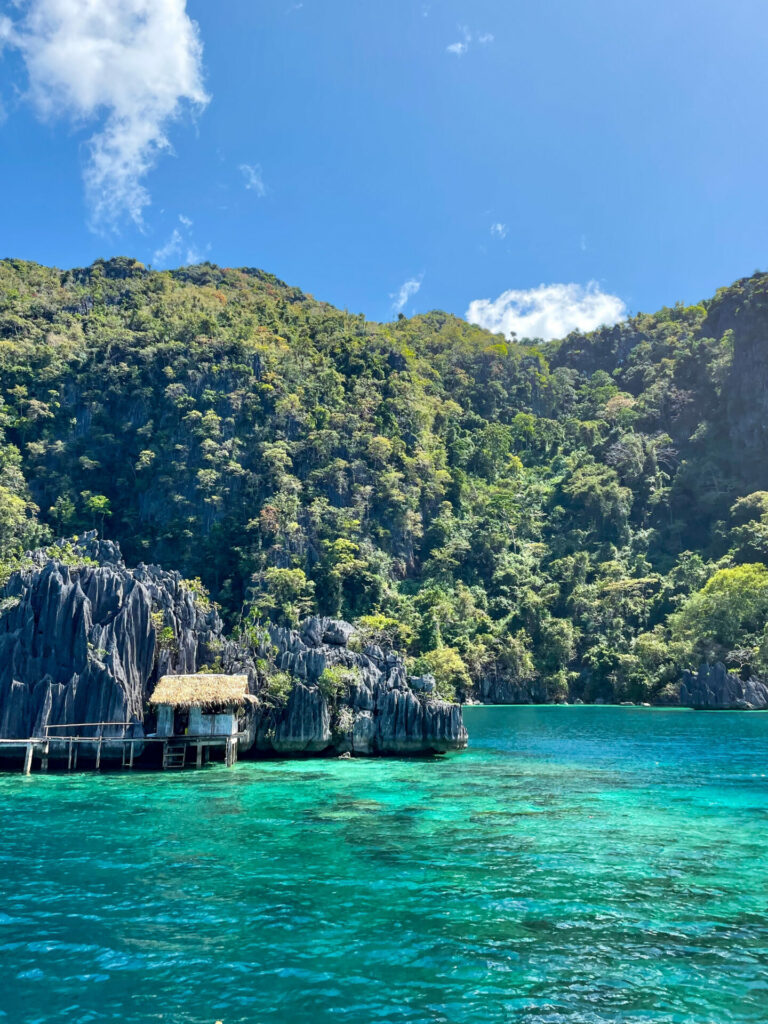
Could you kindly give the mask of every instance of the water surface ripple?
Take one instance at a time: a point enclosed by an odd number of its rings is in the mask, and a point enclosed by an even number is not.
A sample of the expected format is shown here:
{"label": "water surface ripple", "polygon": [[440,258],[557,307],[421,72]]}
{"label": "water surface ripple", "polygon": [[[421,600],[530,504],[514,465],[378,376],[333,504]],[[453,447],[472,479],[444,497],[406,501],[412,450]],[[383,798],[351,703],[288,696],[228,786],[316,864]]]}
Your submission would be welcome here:
{"label": "water surface ripple", "polygon": [[18,1024],[83,1024],[94,1022],[189,1024],[290,1022],[504,1024],[721,1024],[768,1021],[768,714],[708,714],[653,709],[551,708],[469,708],[465,714],[473,745],[465,754],[424,761],[344,760],[247,763],[176,774],[0,774],[0,1019]]}

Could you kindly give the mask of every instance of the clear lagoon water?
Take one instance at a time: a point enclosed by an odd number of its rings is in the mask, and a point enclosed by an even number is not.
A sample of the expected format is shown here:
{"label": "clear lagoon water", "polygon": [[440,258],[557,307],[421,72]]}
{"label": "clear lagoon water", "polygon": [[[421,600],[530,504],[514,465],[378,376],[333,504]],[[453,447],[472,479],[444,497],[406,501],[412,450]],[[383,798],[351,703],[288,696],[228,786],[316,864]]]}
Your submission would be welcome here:
{"label": "clear lagoon water", "polygon": [[468,708],[469,751],[432,761],[323,760],[250,763],[179,773],[0,775],[0,1019],[19,1024],[82,1024],[93,1021],[182,1024],[297,1022],[485,1024],[489,1022],[707,1024],[768,1021],[768,714],[694,712],[638,708]]}

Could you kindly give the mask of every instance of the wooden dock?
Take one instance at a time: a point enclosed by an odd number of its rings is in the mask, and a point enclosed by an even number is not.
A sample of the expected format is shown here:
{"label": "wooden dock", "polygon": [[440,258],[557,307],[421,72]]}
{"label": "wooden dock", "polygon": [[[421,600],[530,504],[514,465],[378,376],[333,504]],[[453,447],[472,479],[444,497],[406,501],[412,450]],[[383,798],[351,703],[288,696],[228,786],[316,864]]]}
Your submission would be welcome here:
{"label": "wooden dock", "polygon": [[47,740],[31,738],[29,739],[0,739],[0,752],[9,750],[23,752],[23,771],[25,775],[31,774],[33,759],[36,753],[40,756],[42,770],[48,770],[49,744]]}
{"label": "wooden dock", "polygon": [[[222,752],[225,765],[231,768],[236,762],[240,735],[190,735],[166,737],[150,736],[133,737],[102,735],[105,728],[132,728],[135,723],[104,722],[100,723],[74,723],[61,726],[45,726],[45,735],[19,739],[0,738],[0,754],[18,752],[23,763],[22,774],[31,775],[35,759],[39,762],[40,771],[47,771],[51,760],[66,764],[67,771],[75,771],[78,767],[78,759],[85,760],[86,756],[93,770],[101,770],[103,754],[109,753],[108,761],[117,767],[118,753],[122,769],[132,770],[146,748],[152,744],[162,744],[161,761],[163,770],[199,767],[210,762],[212,752]],[[96,734],[84,736],[80,733],[56,734],[57,729],[78,730],[97,730]]]}

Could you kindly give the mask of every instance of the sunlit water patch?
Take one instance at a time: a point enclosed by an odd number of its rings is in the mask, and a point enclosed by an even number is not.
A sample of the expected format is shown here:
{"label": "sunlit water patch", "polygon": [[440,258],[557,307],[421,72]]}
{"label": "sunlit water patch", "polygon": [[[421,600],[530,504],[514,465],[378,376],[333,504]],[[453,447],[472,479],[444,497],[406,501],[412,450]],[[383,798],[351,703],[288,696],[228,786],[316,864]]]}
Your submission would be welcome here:
{"label": "sunlit water patch", "polygon": [[526,1024],[720,1024],[768,1021],[768,715],[605,708],[467,708],[472,747],[465,754],[420,761],[344,760],[250,763],[179,773],[0,775],[0,1019],[22,1024],[97,1022],[188,1024],[339,1021],[353,1024],[522,1022]]}

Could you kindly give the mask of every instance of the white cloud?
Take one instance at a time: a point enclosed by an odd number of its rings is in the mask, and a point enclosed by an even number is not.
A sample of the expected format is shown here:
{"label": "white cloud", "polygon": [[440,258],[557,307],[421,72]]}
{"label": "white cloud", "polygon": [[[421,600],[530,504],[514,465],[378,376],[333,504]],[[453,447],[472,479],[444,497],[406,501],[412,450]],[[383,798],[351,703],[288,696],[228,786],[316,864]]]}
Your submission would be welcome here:
{"label": "white cloud", "polygon": [[[451,44],[446,47],[447,52],[460,57],[464,55],[468,50],[473,41],[473,33],[465,26],[460,25],[459,30],[463,36],[463,40]],[[494,35],[486,32],[476,36],[476,41],[483,46],[494,42]]]}
{"label": "white cloud", "polygon": [[161,269],[166,267],[178,257],[180,256],[183,248],[183,239],[181,234],[178,229],[174,229],[166,244],[157,249],[153,254],[152,259],[153,266]]}
{"label": "white cloud", "polygon": [[467,320],[496,333],[548,340],[563,337],[573,330],[590,331],[604,324],[613,324],[627,316],[626,304],[618,297],[605,292],[593,281],[584,286],[577,284],[550,284],[527,290],[507,290],[494,300],[482,299],[472,301],[465,315]]}
{"label": "white cloud", "polygon": [[258,197],[262,198],[267,194],[267,189],[262,176],[262,170],[261,165],[257,164],[252,165],[246,164],[241,164],[239,168],[245,179],[245,189],[254,191]]}
{"label": "white cloud", "polygon": [[159,269],[163,269],[171,265],[190,265],[198,263],[204,258],[203,252],[198,248],[190,237],[190,230],[193,224],[191,219],[183,215],[179,215],[178,219],[183,228],[174,228],[166,243],[155,250],[152,256],[152,265]]}
{"label": "white cloud", "polygon": [[41,115],[51,118],[70,116],[80,123],[100,121],[99,129],[90,140],[90,155],[83,174],[94,226],[114,227],[126,214],[139,224],[150,197],[142,182],[161,152],[171,149],[167,134],[170,122],[181,115],[185,103],[200,110],[208,101],[202,82],[202,49],[196,25],[186,13],[186,0],[122,0],[118,3],[95,0],[21,0],[23,13],[15,23],[1,30],[24,57],[29,79],[29,96]]}
{"label": "white cloud", "polygon": [[472,40],[472,34],[466,26],[459,25],[459,30],[463,37],[463,41],[456,42],[451,44],[446,47],[446,51],[457,56],[465,55]]}
{"label": "white cloud", "polygon": [[403,309],[411,298],[417,294],[420,289],[422,278],[412,278],[404,282],[396,293],[389,294],[393,300],[393,310],[398,313]]}
{"label": "white cloud", "polygon": [[506,238],[508,231],[507,225],[501,222],[492,223],[490,230],[491,235],[500,239]]}

